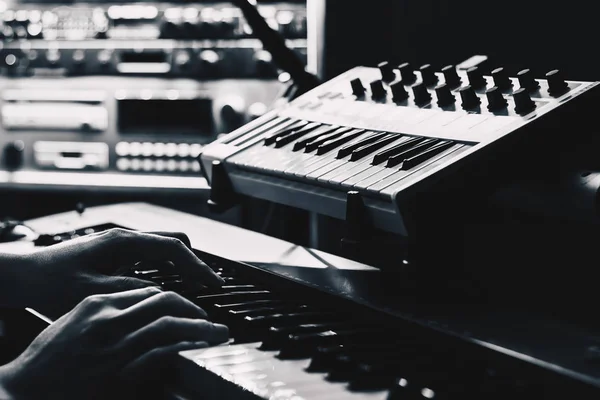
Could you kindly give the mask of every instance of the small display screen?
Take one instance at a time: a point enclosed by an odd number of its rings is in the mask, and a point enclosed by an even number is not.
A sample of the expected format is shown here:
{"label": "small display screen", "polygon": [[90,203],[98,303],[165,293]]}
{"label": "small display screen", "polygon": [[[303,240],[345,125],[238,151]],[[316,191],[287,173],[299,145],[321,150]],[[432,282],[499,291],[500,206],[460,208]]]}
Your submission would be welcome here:
{"label": "small display screen", "polygon": [[158,134],[210,136],[214,133],[212,110],[212,100],[206,99],[167,100],[157,99],[145,100],[133,99],[118,100],[118,129],[120,134]]}

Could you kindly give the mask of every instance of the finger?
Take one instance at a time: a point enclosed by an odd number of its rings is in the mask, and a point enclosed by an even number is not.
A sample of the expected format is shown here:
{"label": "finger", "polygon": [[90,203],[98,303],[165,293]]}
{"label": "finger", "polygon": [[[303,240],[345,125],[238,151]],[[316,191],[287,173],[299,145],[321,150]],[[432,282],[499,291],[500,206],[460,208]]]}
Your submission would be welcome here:
{"label": "finger", "polygon": [[219,286],[223,284],[224,280],[217,275],[212,269],[198,258],[181,240],[170,237],[115,229],[111,234],[105,236],[107,249],[103,249],[115,254],[119,254],[132,260],[139,261],[140,259],[149,261],[164,260],[169,260],[173,262],[182,275],[193,280],[208,281],[207,283]]}
{"label": "finger", "polygon": [[114,317],[112,323],[118,325],[120,330],[126,332],[132,332],[165,316],[170,316],[179,318],[202,319],[206,319],[207,315],[205,311],[188,300],[173,292],[163,292],[159,294],[145,299],[128,307]]}
{"label": "finger", "polygon": [[117,343],[114,350],[123,357],[130,359],[136,358],[154,348],[167,346],[184,341],[191,341],[196,342],[201,341],[211,344],[218,344],[227,341],[229,337],[229,330],[225,325],[217,324],[201,319],[196,319],[178,318],[170,316],[165,316],[125,336],[125,338]]}
{"label": "finger", "polygon": [[144,232],[149,234],[175,238],[181,241],[190,249],[192,249],[192,247],[191,242],[189,238],[185,233],[179,232],[178,232],[177,232],[155,231],[157,232]]}
{"label": "finger", "polygon": [[168,373],[174,370],[169,363],[179,352],[187,350],[198,349],[208,347],[208,343],[202,341],[196,342],[182,342],[162,347],[156,348],[140,356],[136,359],[125,366],[120,373],[121,378],[127,381],[142,381],[146,382],[150,381],[155,377],[160,377],[162,382],[164,382],[164,373]]}
{"label": "finger", "polygon": [[115,293],[150,287],[160,288],[158,284],[154,282],[135,278],[126,276],[112,276],[98,275],[93,278],[98,293]]}
{"label": "finger", "polygon": [[154,286],[139,289],[117,292],[117,293],[93,295],[86,298],[82,303],[82,305],[104,307],[105,305],[109,305],[115,308],[124,310],[125,309],[141,302],[149,299],[163,292],[158,288]]}

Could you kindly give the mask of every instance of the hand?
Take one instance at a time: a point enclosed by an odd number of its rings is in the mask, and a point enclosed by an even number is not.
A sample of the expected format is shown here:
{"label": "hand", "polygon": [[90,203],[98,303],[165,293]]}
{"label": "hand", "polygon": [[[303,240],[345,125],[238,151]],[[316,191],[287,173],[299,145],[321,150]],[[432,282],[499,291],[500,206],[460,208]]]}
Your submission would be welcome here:
{"label": "hand", "polygon": [[224,281],[217,275],[190,250],[191,246],[187,235],[180,233],[143,233],[122,229],[112,229],[107,231],[90,235],[48,247],[38,252],[24,256],[20,264],[14,267],[19,274],[22,288],[16,288],[20,293],[15,295],[25,297],[20,300],[20,305],[33,308],[52,318],[56,318],[70,310],[83,299],[92,294],[110,293],[156,285],[155,283],[139,279],[119,276],[110,276],[121,266],[132,266],[138,261],[159,262],[170,261],[181,275],[190,282],[198,282],[210,285],[221,285]]}
{"label": "hand", "polygon": [[145,288],[113,294],[90,296],[44,330],[16,360],[0,368],[0,384],[12,399],[114,399],[117,394],[124,394],[134,389],[148,386],[155,382],[164,382],[166,373],[173,370],[168,362],[177,352],[221,343],[228,340],[228,330],[226,326],[208,322],[204,311],[179,295],[172,292],[162,292],[156,288]]}

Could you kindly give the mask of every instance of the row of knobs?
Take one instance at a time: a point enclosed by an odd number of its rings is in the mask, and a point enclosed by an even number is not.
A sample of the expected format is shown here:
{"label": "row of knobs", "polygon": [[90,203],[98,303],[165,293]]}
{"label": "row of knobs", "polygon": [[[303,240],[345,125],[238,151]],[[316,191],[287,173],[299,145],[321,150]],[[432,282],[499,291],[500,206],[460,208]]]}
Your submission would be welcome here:
{"label": "row of knobs", "polygon": [[[487,82],[478,67],[473,67],[467,70],[467,75],[469,82],[468,86],[461,87],[462,81],[454,66],[446,66],[441,70],[446,81],[438,85],[438,78],[431,66],[427,64],[419,68],[422,77],[421,81],[412,86],[414,101],[419,107],[431,103],[432,97],[427,88],[436,85],[434,89],[437,97],[437,104],[441,107],[452,106],[456,100],[451,91],[457,88],[462,100],[462,107],[466,110],[477,108],[481,102],[475,91],[485,88]],[[384,82],[388,83],[392,93],[392,99],[398,103],[408,99],[409,95],[404,86],[413,84],[418,80],[416,75],[409,63],[399,64],[400,79],[396,81],[396,75],[391,64],[383,62],[378,65],[382,75],[382,79],[371,82],[370,86],[373,98],[378,99],[387,97],[387,92],[384,86]],[[529,69],[525,69],[516,74],[521,88],[513,92],[516,113],[525,114],[534,110],[536,106],[529,93],[539,88],[539,84],[533,77]],[[512,89],[512,82],[504,69],[500,67],[492,71],[492,77],[494,81],[494,87],[485,90],[489,111],[500,111],[506,108],[508,104],[502,93]],[[549,95],[554,96],[560,96],[568,90],[568,86],[558,69],[546,73]],[[363,96],[366,90],[359,78],[351,81],[353,94],[357,96]]]}

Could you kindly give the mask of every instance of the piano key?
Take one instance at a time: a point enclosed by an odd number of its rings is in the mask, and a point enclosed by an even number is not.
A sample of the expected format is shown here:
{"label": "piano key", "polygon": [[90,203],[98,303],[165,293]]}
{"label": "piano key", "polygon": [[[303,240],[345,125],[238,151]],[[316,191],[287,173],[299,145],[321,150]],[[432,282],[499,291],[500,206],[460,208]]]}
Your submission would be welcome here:
{"label": "piano key", "polygon": [[455,144],[451,141],[445,141],[434,146],[419,154],[413,156],[404,160],[401,167],[402,170],[409,170],[430,159],[436,155],[453,146]]}
{"label": "piano key", "polygon": [[346,133],[340,138],[334,139],[327,141],[319,146],[317,150],[317,155],[322,155],[352,140],[360,135],[366,131],[362,129],[353,129]]}
{"label": "piano key", "polygon": [[278,137],[283,137],[290,134],[296,130],[305,126],[308,124],[308,121],[298,121],[292,124],[274,132],[265,137],[264,141],[264,145],[270,145],[274,143]]}
{"label": "piano key", "polygon": [[322,332],[332,329],[341,328],[347,328],[353,325],[351,322],[339,321],[334,322],[315,323],[307,324],[303,324],[291,326],[271,327],[264,338],[260,349],[271,350],[280,349],[287,337],[291,334]]}
{"label": "piano key", "polygon": [[[276,351],[262,351],[257,349],[259,343],[251,343],[243,345],[230,345],[187,351],[180,353],[182,357],[180,367],[191,382],[214,382],[211,376],[230,382],[229,387],[230,398],[242,398],[243,393],[251,393],[260,398],[266,399],[289,400],[339,400],[344,399],[355,400],[385,400],[387,396],[387,390],[372,391],[352,391],[347,389],[345,384],[328,382],[324,379],[326,375],[322,373],[309,373],[305,371],[311,360],[280,360],[275,357]],[[225,349],[233,349],[238,351],[237,359],[230,356],[226,361],[221,361],[221,356],[216,350],[226,353]],[[231,387],[237,387],[239,392],[232,391]]]}
{"label": "piano key", "polygon": [[300,129],[296,130],[289,134],[284,136],[280,136],[276,138],[275,143],[275,148],[280,148],[298,139],[314,130],[322,125],[318,123],[310,123]]}
{"label": "piano key", "polygon": [[260,137],[266,132],[272,129],[276,129],[281,128],[286,124],[288,125],[294,121],[292,119],[278,117],[273,120],[252,130],[248,133],[244,134],[239,137],[228,143],[233,146],[243,146],[249,144],[253,141],[256,141]]}
{"label": "piano key", "polygon": [[198,304],[204,304],[212,306],[216,303],[222,302],[230,302],[228,303],[240,302],[256,300],[266,300],[271,299],[275,296],[269,291],[265,290],[261,290],[257,291],[235,292],[197,296],[193,301]]}
{"label": "piano key", "polygon": [[364,140],[352,143],[342,148],[338,151],[337,158],[341,159],[350,154],[355,150],[363,146],[376,141],[386,136],[388,134],[383,132],[376,132],[370,131],[364,136],[366,136]]}
{"label": "piano key", "polygon": [[324,135],[334,131],[343,127],[339,126],[327,126],[322,129],[320,129],[307,137],[301,139],[294,143],[292,150],[297,151],[303,150],[307,144]]}
{"label": "piano key", "polygon": [[386,161],[390,157],[412,147],[421,142],[425,140],[425,138],[419,137],[406,137],[406,140],[385,151],[376,154],[373,158],[372,164],[375,165],[380,164]]}
{"label": "piano key", "polygon": [[265,306],[257,308],[253,307],[243,309],[233,310],[229,310],[228,313],[229,316],[243,318],[247,316],[254,316],[272,314],[287,312],[295,312],[304,311],[308,310],[309,306],[300,304],[293,305],[289,304],[290,305],[281,304],[283,305]]}
{"label": "piano key", "polygon": [[345,341],[359,340],[366,338],[370,340],[374,337],[378,337],[378,333],[372,328],[365,328],[361,329],[350,329],[330,330],[321,332],[293,334],[284,340],[283,344],[278,357],[288,359],[303,357],[310,357],[317,347],[334,343],[341,343]]}
{"label": "piano key", "polygon": [[354,150],[351,155],[350,161],[357,161],[378,150],[392,142],[400,138],[400,135],[390,134],[372,143],[365,145]]}
{"label": "piano key", "polygon": [[387,160],[386,167],[394,167],[402,163],[405,159],[410,158],[414,156],[419,154],[430,147],[440,142],[438,139],[428,139],[411,148],[400,153],[392,156]]}
{"label": "piano key", "polygon": [[311,152],[326,142],[330,140],[338,138],[351,129],[349,128],[341,128],[335,131],[321,136],[306,144],[303,152]]}

